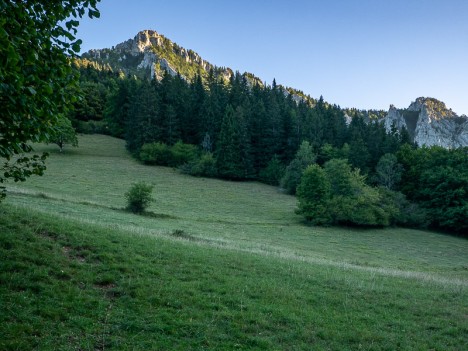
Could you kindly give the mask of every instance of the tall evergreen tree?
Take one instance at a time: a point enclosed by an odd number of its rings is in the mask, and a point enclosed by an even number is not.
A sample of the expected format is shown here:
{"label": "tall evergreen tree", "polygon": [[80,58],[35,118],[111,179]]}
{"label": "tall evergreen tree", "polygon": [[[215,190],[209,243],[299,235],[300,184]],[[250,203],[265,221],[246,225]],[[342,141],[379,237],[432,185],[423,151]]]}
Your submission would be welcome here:
{"label": "tall evergreen tree", "polygon": [[164,134],[161,138],[162,141],[169,145],[173,145],[180,140],[181,136],[179,117],[173,105],[169,104],[165,106],[164,127]]}
{"label": "tall evergreen tree", "polygon": [[130,97],[135,87],[135,80],[131,79],[119,79],[117,84],[118,84],[117,90],[108,98],[105,109],[104,114],[109,130],[110,134],[123,139],[125,135],[126,121],[127,121],[130,103]]}
{"label": "tall evergreen tree", "polygon": [[252,174],[252,169],[249,151],[249,145],[246,136],[242,110],[239,106],[235,112],[231,105],[228,105],[225,112],[218,141],[216,150],[217,166],[219,175],[224,178],[234,180],[248,179]]}
{"label": "tall evergreen tree", "polygon": [[265,167],[271,158],[271,157],[267,151],[269,146],[264,134],[268,116],[267,116],[264,102],[262,96],[262,89],[257,85],[255,85],[252,90],[250,114],[248,114],[247,121],[250,134],[251,153],[254,167],[257,172]]}
{"label": "tall evergreen tree", "polygon": [[207,98],[207,94],[200,74],[197,74],[190,86],[190,103],[189,101],[190,109],[186,114],[186,118],[183,124],[184,130],[188,123],[190,125],[188,129],[192,129],[189,134],[188,139],[193,135],[193,140],[190,140],[192,144],[198,144],[203,141],[205,136],[208,131],[203,127],[204,113],[206,112],[204,109]]}
{"label": "tall evergreen tree", "polygon": [[133,153],[138,153],[142,145],[146,143],[151,143],[160,140],[162,133],[159,109],[159,98],[155,89],[154,86],[147,81],[142,81],[131,98],[132,103],[130,104],[129,111],[129,115],[127,120],[126,135],[127,148]]}
{"label": "tall evergreen tree", "polygon": [[366,144],[362,137],[358,137],[358,138],[351,140],[350,144],[349,153],[348,159],[352,166],[360,169],[363,173],[367,174],[370,170],[369,163],[371,157]]}

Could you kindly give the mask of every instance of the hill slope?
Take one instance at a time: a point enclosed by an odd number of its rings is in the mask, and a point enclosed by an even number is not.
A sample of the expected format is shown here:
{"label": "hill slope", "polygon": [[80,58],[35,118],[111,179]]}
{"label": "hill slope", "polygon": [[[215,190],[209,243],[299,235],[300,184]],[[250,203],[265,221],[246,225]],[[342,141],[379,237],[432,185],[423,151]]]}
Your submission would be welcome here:
{"label": "hill slope", "polygon": [[[3,312],[0,316],[0,349],[83,350],[144,350],[153,349],[188,350],[285,350],[355,350],[421,349],[461,350],[467,342],[466,316],[468,312],[467,241],[434,233],[411,230],[359,230],[306,227],[294,213],[295,198],[277,192],[274,188],[256,183],[236,183],[183,176],[171,169],[142,166],[126,155],[122,141],[104,136],[83,136],[78,149],[67,149],[62,154],[51,146],[39,147],[52,153],[46,175],[9,188],[10,193],[0,210],[0,300]],[[124,194],[131,182],[139,180],[155,183],[154,201],[147,216],[138,216],[123,212]]]}
{"label": "hill slope", "polygon": [[[309,227],[304,224],[302,217],[294,214],[297,203],[295,197],[281,193],[274,187],[254,182],[232,182],[186,176],[173,169],[164,167],[145,166],[132,159],[126,151],[122,140],[98,135],[83,135],[80,139],[80,147],[60,153],[56,146],[45,146],[38,149],[51,153],[46,174],[42,177],[31,178],[25,183],[9,186],[10,194],[8,200],[32,209],[106,227],[123,228],[136,232],[163,236],[177,229],[183,230],[203,241],[228,248],[289,256],[301,260],[323,261],[330,265],[353,264],[364,269],[381,268],[400,269],[433,274],[436,280],[446,277],[460,277],[460,269],[466,262],[466,257],[457,259],[466,247],[466,241],[424,231],[406,229],[360,230],[349,228],[331,228]],[[118,210],[125,206],[124,194],[135,181],[145,181],[154,184],[154,200],[149,209],[157,219],[132,215]],[[448,256],[438,254],[439,246],[442,242],[456,253]],[[422,242],[432,244],[423,251],[418,248]],[[431,267],[426,264],[427,255],[431,256]],[[401,241],[406,241],[404,250]],[[458,269],[444,269],[453,266]],[[361,240],[367,242],[363,247]]]}
{"label": "hill slope", "polygon": [[[178,350],[275,350],[294,349],[371,350],[408,349],[461,350],[467,342],[468,287],[467,260],[468,241],[428,232],[395,229],[367,231],[306,226],[293,213],[295,198],[277,192],[275,188],[255,183],[235,183],[183,176],[171,169],[139,165],[127,155],[122,141],[104,136],[82,136],[79,149],[66,149],[63,154],[51,146],[41,147],[51,153],[47,175],[9,188],[10,193],[0,210],[0,300],[3,312],[0,316],[0,349],[81,350],[163,349]],[[124,194],[131,181],[147,180],[155,185],[155,200],[147,216],[138,216],[122,211]]]}

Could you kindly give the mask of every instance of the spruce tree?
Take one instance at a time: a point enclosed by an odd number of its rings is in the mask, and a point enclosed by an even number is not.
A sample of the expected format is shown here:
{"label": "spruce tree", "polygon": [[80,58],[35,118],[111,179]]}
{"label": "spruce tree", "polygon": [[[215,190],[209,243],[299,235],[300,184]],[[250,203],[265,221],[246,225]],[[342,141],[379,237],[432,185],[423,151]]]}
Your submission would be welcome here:
{"label": "spruce tree", "polygon": [[138,154],[142,144],[160,141],[161,135],[162,134],[159,110],[159,99],[155,89],[148,81],[142,81],[137,89],[131,99],[132,102],[129,107],[129,114],[126,122],[126,140],[129,151],[135,154]]}
{"label": "spruce tree", "polygon": [[104,114],[111,136],[122,138],[125,136],[125,129],[130,103],[130,97],[132,88],[131,85],[134,85],[134,80],[128,79],[120,79],[118,82],[118,89],[108,98]]}
{"label": "spruce tree", "polygon": [[350,142],[349,161],[353,167],[360,169],[364,173],[368,173],[370,168],[369,167],[369,162],[371,158],[368,148],[363,138],[359,137],[356,139],[354,139]]}
{"label": "spruce tree", "polygon": [[191,139],[192,133],[194,136],[194,140],[187,140],[195,144],[202,142],[205,136],[208,131],[203,127],[205,101],[207,100],[207,94],[205,90],[201,76],[197,74],[192,83],[189,90],[190,94],[189,113],[186,114],[186,118],[184,120],[183,126],[184,130],[187,125],[190,125],[192,130],[187,139]]}
{"label": "spruce tree", "polygon": [[252,173],[251,161],[249,155],[249,148],[248,141],[245,134],[245,127],[241,108],[233,109],[231,105],[228,105],[225,112],[217,145],[216,153],[218,172],[221,177],[233,180],[239,180],[251,177]]}

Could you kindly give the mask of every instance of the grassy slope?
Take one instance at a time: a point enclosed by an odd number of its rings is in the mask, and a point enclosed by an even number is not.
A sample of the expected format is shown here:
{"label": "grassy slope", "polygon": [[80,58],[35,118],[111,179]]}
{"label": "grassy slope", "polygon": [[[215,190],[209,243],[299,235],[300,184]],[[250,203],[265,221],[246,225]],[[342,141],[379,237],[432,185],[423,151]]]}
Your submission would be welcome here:
{"label": "grassy slope", "polygon": [[[108,349],[181,349],[353,349],[376,350],[415,349],[460,350],[467,341],[467,241],[433,233],[398,229],[363,231],[331,228],[321,229],[304,226],[294,214],[295,198],[278,193],[274,188],[253,183],[232,183],[186,177],[169,169],[141,166],[124,154],[122,141],[100,136],[84,136],[80,148],[51,156],[47,175],[10,188],[13,192],[1,208],[0,227],[0,304],[5,313],[0,314],[0,349],[83,350]],[[156,185],[153,217],[139,217],[117,210],[124,206],[123,193],[134,180],[148,180]],[[185,231],[185,238],[177,238],[170,234],[177,229]]]}

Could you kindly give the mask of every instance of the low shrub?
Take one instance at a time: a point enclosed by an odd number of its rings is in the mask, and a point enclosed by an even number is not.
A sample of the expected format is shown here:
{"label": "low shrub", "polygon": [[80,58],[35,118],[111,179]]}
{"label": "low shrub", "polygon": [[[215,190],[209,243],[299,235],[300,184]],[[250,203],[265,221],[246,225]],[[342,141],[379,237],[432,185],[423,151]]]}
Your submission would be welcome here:
{"label": "low shrub", "polygon": [[[381,199],[382,207],[386,209],[391,215],[391,224],[405,227],[416,228],[426,228],[428,225],[428,220],[427,211],[416,204],[409,201],[404,194],[400,192],[392,191],[384,187],[379,187],[378,190],[381,195]],[[393,211],[389,211],[388,208],[393,209]]]}
{"label": "low shrub", "polygon": [[171,166],[176,167],[181,165],[192,161],[196,158],[198,154],[198,150],[197,146],[190,144],[184,144],[181,140],[176,143],[170,148],[171,158],[169,164]]}
{"label": "low shrub", "polygon": [[142,182],[134,183],[129,190],[125,195],[127,201],[127,205],[126,209],[131,212],[139,214],[143,213],[148,206],[152,200],[151,194],[153,189],[153,185]]}
{"label": "low shrub", "polygon": [[151,143],[143,145],[140,151],[139,158],[142,162],[146,164],[153,165],[168,166],[171,161],[172,156],[170,149],[167,145],[163,143],[158,142],[156,143]]}
{"label": "low shrub", "polygon": [[201,177],[216,177],[217,175],[216,160],[212,153],[204,153],[201,157],[197,159],[187,163],[183,165],[179,168],[182,173],[187,174],[194,176]]}
{"label": "low shrub", "polygon": [[139,154],[139,158],[144,164],[154,165],[176,167],[188,162],[190,162],[196,158],[198,154],[198,149],[195,145],[185,144],[180,141],[172,146],[169,146],[160,142],[143,144]]}
{"label": "low shrub", "polygon": [[101,134],[110,135],[110,132],[107,123],[103,121],[99,121],[92,120],[88,121],[78,121],[73,124],[75,128],[78,133],[89,134]]}

